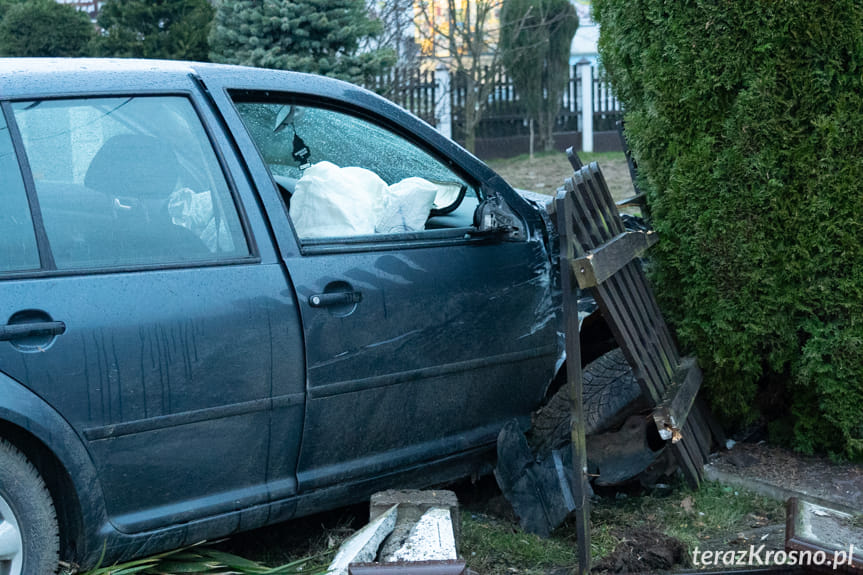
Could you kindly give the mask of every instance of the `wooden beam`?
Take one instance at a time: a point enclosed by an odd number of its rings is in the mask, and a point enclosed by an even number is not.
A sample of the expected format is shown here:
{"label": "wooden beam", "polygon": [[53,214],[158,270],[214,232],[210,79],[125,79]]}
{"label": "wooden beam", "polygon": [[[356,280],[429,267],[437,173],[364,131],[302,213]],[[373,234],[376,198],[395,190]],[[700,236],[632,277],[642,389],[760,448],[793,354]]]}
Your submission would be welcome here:
{"label": "wooden beam", "polygon": [[668,387],[664,398],[657,406],[653,413],[653,418],[661,437],[665,440],[679,438],[691,410],[702,381],[701,371],[693,357],[682,358],[680,367],[671,383]]}
{"label": "wooden beam", "polygon": [[629,231],[618,234],[612,239],[572,262],[572,268],[579,285],[583,289],[599,285],[614,275],[631,261],[639,256],[657,241],[658,237],[655,232]]}
{"label": "wooden beam", "polygon": [[646,193],[642,192],[631,197],[620,200],[615,203],[618,208],[625,207],[629,207],[634,206],[639,208],[644,209],[646,205],[647,199]]}

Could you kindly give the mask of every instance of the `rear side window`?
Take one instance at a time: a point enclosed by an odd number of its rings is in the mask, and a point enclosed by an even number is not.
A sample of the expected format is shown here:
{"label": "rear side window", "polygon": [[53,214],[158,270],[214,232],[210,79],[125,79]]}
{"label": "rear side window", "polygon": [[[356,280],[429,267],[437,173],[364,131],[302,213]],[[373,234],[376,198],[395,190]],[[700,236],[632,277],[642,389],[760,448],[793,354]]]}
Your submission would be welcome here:
{"label": "rear side window", "polygon": [[4,117],[0,113],[0,272],[19,271],[39,268],[40,264],[34,230],[24,184],[14,150],[8,127]]}
{"label": "rear side window", "polygon": [[31,170],[45,230],[58,269],[116,267],[232,259],[249,253],[229,187],[205,132],[189,100],[179,97],[132,97],[16,102],[13,108]]}

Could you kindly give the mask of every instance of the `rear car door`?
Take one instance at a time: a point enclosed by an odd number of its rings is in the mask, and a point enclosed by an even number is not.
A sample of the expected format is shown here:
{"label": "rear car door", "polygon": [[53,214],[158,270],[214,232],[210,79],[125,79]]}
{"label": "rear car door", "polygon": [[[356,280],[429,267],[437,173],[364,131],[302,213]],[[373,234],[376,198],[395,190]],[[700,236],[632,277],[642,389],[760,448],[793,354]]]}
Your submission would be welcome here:
{"label": "rear car door", "polygon": [[[266,165],[259,186],[278,186],[293,226],[275,230],[300,305],[307,353],[307,403],[302,445],[297,473],[301,491],[388,473],[491,445],[505,420],[526,416],[538,402],[551,376],[557,354],[556,324],[551,303],[547,255],[543,243],[525,232],[519,237],[481,233],[474,224],[474,211],[480,203],[500,201],[484,183],[470,177],[434,150],[429,150],[398,126],[377,121],[366,111],[316,97],[229,89],[241,87],[226,85],[233,101],[222,101],[228,123],[236,134],[245,126],[254,146],[245,146],[249,165]],[[368,186],[399,188],[405,203],[388,202],[386,218],[373,229],[355,220],[366,206]],[[316,182],[326,190],[309,193]],[[416,223],[417,210],[426,212]]]}
{"label": "rear car door", "polygon": [[[98,470],[109,518],[121,532],[138,532],[255,505],[296,491],[295,469],[304,407],[302,342],[296,305],[271,245],[255,245],[251,231],[267,239],[260,213],[242,209],[241,196],[254,208],[247,181],[230,177],[227,167],[242,175],[237,158],[217,150],[230,150],[186,77],[184,90],[165,94],[22,100],[3,103],[5,130],[0,131],[3,189],[19,214],[0,218],[0,325],[5,325],[0,343],[0,371],[22,383],[54,407],[78,431]],[[271,416],[278,413],[282,461],[269,464]]]}

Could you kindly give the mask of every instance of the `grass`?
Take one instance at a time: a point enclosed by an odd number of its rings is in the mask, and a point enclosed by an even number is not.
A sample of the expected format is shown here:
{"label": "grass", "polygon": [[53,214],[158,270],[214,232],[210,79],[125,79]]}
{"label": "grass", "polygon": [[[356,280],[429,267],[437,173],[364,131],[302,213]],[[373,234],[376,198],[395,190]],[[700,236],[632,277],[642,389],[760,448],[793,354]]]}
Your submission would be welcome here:
{"label": "grass", "polygon": [[317,555],[298,559],[276,567],[268,567],[257,562],[202,544],[198,544],[136,560],[104,567],[99,566],[80,575],[164,575],[193,573],[199,574],[274,575],[323,575],[326,571],[327,560],[330,553],[322,552]]}
{"label": "grass", "polygon": [[698,490],[691,490],[682,485],[677,485],[669,495],[647,495],[619,500],[603,501],[593,509],[593,521],[621,527],[633,527],[641,525],[654,525],[667,535],[680,539],[691,548],[705,540],[747,529],[755,522],[782,522],[784,518],[784,507],[782,503],[756,494],[706,481]]}
{"label": "grass", "polygon": [[483,514],[462,513],[462,530],[461,551],[469,567],[476,572],[483,574],[501,573],[514,569],[526,575],[535,575],[546,574],[549,567],[574,567],[577,563],[577,554],[574,540],[558,537],[546,539],[526,533],[515,524]]}
{"label": "grass", "polygon": [[[591,509],[591,554],[595,562],[611,553],[630,530],[641,527],[649,527],[680,540],[691,550],[696,546],[705,547],[705,541],[729,536],[752,526],[753,522],[782,523],[785,509],[781,503],[754,494],[713,483],[705,483],[695,492],[682,484],[675,485],[667,494],[650,493],[628,498],[596,498]],[[548,574],[549,568],[567,569],[577,565],[575,524],[564,524],[547,540],[526,533],[513,523],[481,513],[463,513],[462,528],[462,552],[469,566],[475,571],[485,574],[513,572],[528,575]]]}

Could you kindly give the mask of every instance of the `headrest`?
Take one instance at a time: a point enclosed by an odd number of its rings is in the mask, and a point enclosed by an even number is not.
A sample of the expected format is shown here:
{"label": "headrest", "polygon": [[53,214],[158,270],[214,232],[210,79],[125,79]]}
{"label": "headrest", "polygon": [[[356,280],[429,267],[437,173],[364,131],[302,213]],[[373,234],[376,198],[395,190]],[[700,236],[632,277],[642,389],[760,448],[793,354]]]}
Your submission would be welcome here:
{"label": "headrest", "polygon": [[115,136],[106,141],[94,157],[86,173],[84,182],[87,187],[104,194],[119,197],[152,198],[167,198],[174,190],[179,171],[176,156],[171,148],[156,138],[137,134],[125,134]]}

